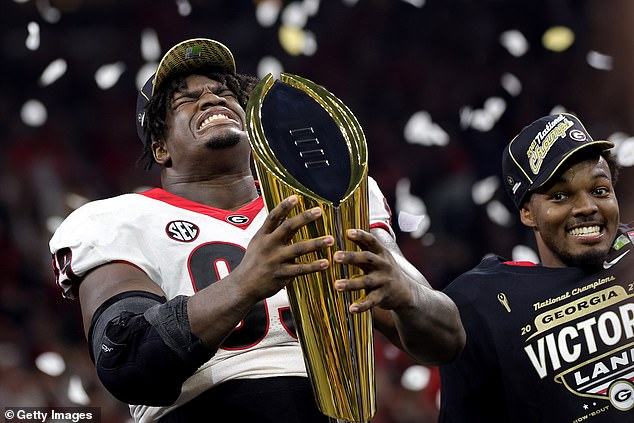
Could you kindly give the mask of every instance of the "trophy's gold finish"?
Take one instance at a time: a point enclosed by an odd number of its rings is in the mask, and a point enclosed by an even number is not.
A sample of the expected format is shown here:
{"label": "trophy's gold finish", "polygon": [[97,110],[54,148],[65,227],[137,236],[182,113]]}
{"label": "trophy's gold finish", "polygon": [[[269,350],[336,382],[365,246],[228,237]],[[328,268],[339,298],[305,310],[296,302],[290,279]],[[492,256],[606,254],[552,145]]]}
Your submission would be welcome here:
{"label": "trophy's gold finish", "polygon": [[[350,422],[368,422],[374,414],[376,407],[372,320],[370,313],[350,314],[348,308],[351,303],[360,299],[366,294],[362,291],[353,293],[342,293],[334,289],[334,280],[353,278],[363,273],[356,267],[335,264],[331,256],[338,250],[358,250],[357,246],[345,238],[345,230],[351,228],[369,229],[368,183],[366,142],[362,129],[354,116],[344,104],[328,91],[308,80],[289,74],[281,74],[281,82],[306,94],[324,110],[336,125],[348,153],[345,157],[338,155],[335,160],[342,160],[350,171],[340,182],[343,195],[338,199],[328,199],[306,186],[298,175],[290,172],[271,147],[273,140],[267,138],[265,127],[276,122],[263,122],[263,109],[267,95],[276,82],[271,75],[264,78],[251,94],[247,109],[247,126],[263,197],[269,211],[283,199],[292,194],[298,195],[299,203],[296,213],[318,206],[323,210],[322,218],[298,232],[291,242],[332,234],[336,241],[334,246],[323,252],[306,255],[302,260],[309,261],[326,258],[332,265],[320,273],[299,277],[287,287],[289,300],[310,381],[320,410],[329,417]],[[305,166],[310,167],[314,163],[320,166],[333,165],[331,156],[329,161],[306,161]],[[297,160],[303,160],[298,153]],[[297,128],[302,131],[309,128]]]}

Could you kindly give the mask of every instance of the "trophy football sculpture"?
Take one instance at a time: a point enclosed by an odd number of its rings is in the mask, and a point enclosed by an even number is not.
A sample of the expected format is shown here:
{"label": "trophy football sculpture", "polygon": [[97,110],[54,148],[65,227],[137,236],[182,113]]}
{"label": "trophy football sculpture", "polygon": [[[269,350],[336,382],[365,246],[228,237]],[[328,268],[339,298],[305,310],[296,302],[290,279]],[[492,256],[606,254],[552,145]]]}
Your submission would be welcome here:
{"label": "trophy football sculpture", "polygon": [[296,194],[299,199],[298,212],[318,206],[323,210],[323,218],[299,231],[290,242],[332,234],[336,243],[326,251],[307,255],[306,260],[328,259],[332,265],[324,271],[307,276],[301,276],[287,286],[289,301],[308,374],[319,410],[333,419],[349,422],[369,422],[376,410],[373,338],[371,313],[350,314],[348,306],[363,297],[365,292],[345,293],[334,290],[334,280],[362,275],[361,270],[353,266],[334,264],[332,256],[336,250],[359,250],[357,246],[345,238],[345,231],[350,228],[369,229],[367,152],[365,136],[356,118],[341,101],[323,87],[299,76],[283,73],[277,81],[271,74],[262,79],[251,94],[247,108],[247,128],[264,201],[269,211],[288,195]]}

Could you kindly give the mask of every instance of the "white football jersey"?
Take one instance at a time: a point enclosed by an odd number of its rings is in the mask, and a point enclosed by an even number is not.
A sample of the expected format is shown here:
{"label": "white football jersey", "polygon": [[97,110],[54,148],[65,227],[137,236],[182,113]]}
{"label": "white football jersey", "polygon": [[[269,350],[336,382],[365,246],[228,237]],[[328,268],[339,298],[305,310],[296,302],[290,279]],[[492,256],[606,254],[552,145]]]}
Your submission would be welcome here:
{"label": "white football jersey", "polygon": [[[78,286],[85,274],[92,269],[105,263],[120,262],[128,263],[142,270],[163,290],[168,300],[180,295],[191,295],[223,278],[240,263],[249,242],[262,224],[267,214],[262,197],[235,211],[212,208],[174,195],[158,187],[141,193],[126,194],[113,198],[91,202],[71,213],[54,234],[50,242],[56,281],[66,298],[75,298]],[[170,407],[130,406],[136,421],[145,422],[156,419],[215,385],[229,379],[286,376],[307,376],[299,344],[296,337],[286,291],[282,291],[258,303],[225,340],[214,357],[206,363],[184,383],[180,398]],[[370,227],[383,227],[394,237],[390,222],[391,214],[383,195],[373,179],[369,178]]]}

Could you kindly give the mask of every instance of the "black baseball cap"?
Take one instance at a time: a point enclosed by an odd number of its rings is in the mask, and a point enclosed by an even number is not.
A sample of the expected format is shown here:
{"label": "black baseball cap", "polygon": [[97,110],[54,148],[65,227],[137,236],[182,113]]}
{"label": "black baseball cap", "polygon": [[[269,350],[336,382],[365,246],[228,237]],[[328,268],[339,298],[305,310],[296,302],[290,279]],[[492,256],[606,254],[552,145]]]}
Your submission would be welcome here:
{"label": "black baseball cap", "polygon": [[502,170],[505,188],[519,210],[527,198],[529,193],[547,183],[567,159],[581,150],[585,151],[589,148],[595,148],[601,151],[614,147],[614,143],[606,140],[594,140],[577,117],[567,112],[543,117],[535,121],[521,130],[504,149],[502,157]]}
{"label": "black baseball cap", "polygon": [[137,134],[145,146],[147,142],[147,136],[143,129],[143,125],[145,117],[145,109],[153,94],[157,92],[165,81],[176,74],[191,73],[199,69],[209,69],[214,68],[227,73],[236,74],[236,67],[234,57],[228,47],[217,41],[205,38],[196,38],[183,41],[172,47],[162,58],[155,73],[148,79],[137,95],[136,112],[136,124]]}

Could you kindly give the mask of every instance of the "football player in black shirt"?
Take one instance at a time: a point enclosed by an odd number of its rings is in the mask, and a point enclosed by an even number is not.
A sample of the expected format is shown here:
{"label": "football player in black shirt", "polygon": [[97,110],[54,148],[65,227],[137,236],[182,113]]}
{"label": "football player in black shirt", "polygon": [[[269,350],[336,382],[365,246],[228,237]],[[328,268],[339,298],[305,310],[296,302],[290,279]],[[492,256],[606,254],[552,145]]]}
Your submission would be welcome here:
{"label": "football player in black shirt", "polygon": [[444,290],[458,305],[467,336],[467,345],[457,360],[441,368],[442,389],[440,423],[487,422],[625,423],[634,421],[634,256],[632,250],[634,230],[620,223],[619,206],[614,189],[618,169],[609,150],[614,144],[603,140],[593,140],[577,117],[563,113],[541,118],[524,128],[505,148],[502,161],[504,184],[518,209],[522,223],[533,231],[541,263],[510,262],[499,256],[486,258],[475,268],[457,278]]}

